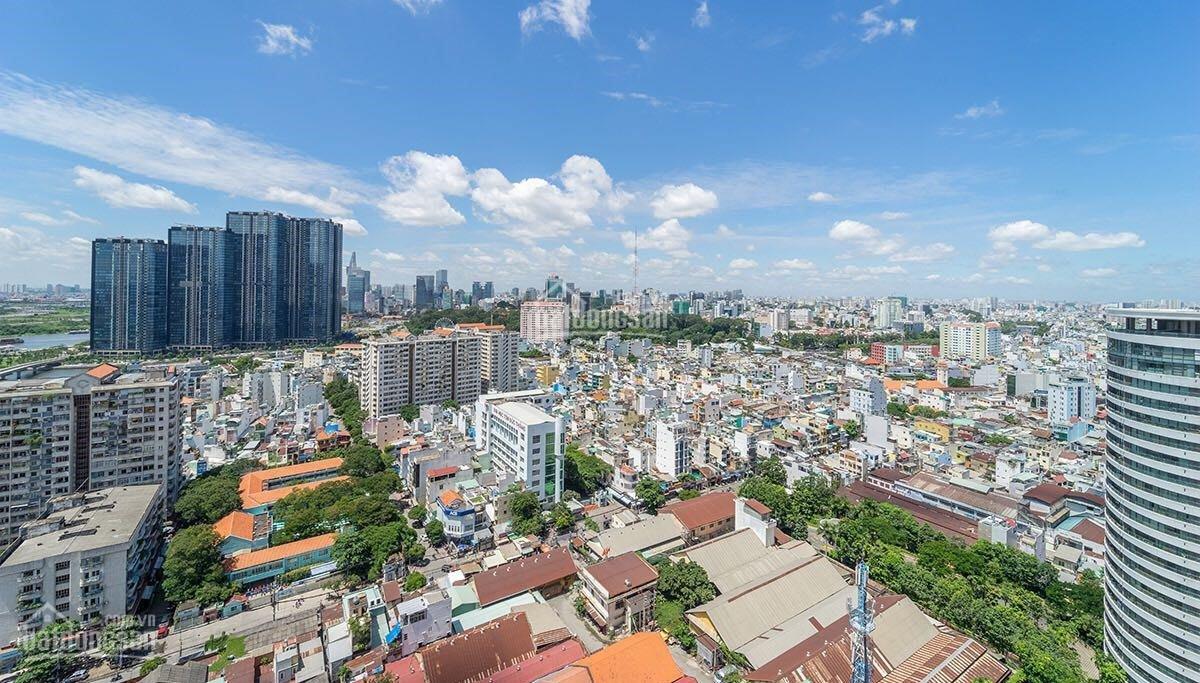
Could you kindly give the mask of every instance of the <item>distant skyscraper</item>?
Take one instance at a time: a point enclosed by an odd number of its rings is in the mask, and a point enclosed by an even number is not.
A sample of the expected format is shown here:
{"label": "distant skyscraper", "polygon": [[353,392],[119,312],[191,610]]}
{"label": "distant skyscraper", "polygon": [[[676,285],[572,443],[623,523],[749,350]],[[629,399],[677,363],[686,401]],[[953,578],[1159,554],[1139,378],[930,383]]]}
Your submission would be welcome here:
{"label": "distant skyscraper", "polygon": [[439,269],[435,271],[434,289],[439,294],[448,286],[448,271],[445,269]]}
{"label": "distant skyscraper", "polygon": [[1105,609],[1104,648],[1123,667],[1132,683],[1200,682],[1200,632],[1195,623],[1200,610],[1200,555],[1197,551],[1197,529],[1200,525],[1200,432],[1197,421],[1200,386],[1200,311],[1123,308],[1107,309],[1106,314],[1118,322],[1108,332],[1106,459]]}
{"label": "distant skyscraper", "polygon": [[111,352],[148,353],[159,351],[168,346],[167,319],[168,311],[167,288],[168,252],[166,243],[160,240],[114,238],[94,240],[92,249],[91,330],[91,346],[93,350]]}
{"label": "distant skyscraper", "polygon": [[545,295],[545,299],[550,300],[560,300],[564,298],[563,281],[557,274],[552,274],[546,279]]}
{"label": "distant skyscraper", "polygon": [[236,343],[238,339],[238,248],[241,240],[227,228],[176,225],[169,229],[168,299],[169,303],[168,341],[171,347],[198,349],[212,349]]}
{"label": "distant skyscraper", "polygon": [[483,298],[494,298],[494,286],[492,281],[485,281],[483,289]]}
{"label": "distant skyscraper", "polygon": [[238,333],[239,345],[267,345],[290,341],[324,341],[340,333],[341,246],[342,230],[341,225],[325,219],[309,218],[294,218],[274,212],[229,212],[227,216],[227,227],[239,236]]}
{"label": "distant skyscraper", "polygon": [[284,337],[286,315],[285,282],[287,267],[286,239],[288,235],[287,216],[272,212],[228,212],[225,225],[240,237],[238,299],[238,331],[239,345],[276,344]]}
{"label": "distant skyscraper", "polygon": [[346,269],[347,312],[353,314],[364,312],[366,295],[370,288],[370,272],[357,266],[356,259],[356,254],[352,252],[350,262]]}
{"label": "distant skyscraper", "polygon": [[433,308],[434,303],[434,291],[435,279],[433,275],[417,275],[415,283],[413,301],[414,308],[421,309]]}
{"label": "distant skyscraper", "polygon": [[288,234],[285,251],[287,268],[284,279],[284,314],[282,335],[284,341],[315,343],[331,339],[341,333],[341,270],[342,226],[330,220],[315,218],[288,218]]}

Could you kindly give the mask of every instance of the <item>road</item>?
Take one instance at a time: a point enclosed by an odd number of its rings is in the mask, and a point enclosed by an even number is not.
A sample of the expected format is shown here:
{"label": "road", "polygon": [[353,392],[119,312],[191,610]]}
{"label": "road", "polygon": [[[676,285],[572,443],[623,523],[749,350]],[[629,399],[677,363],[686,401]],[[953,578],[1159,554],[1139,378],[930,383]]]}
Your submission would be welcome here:
{"label": "road", "polygon": [[295,596],[290,596],[279,601],[274,608],[269,605],[188,629],[171,633],[161,641],[165,646],[163,652],[168,661],[176,661],[182,651],[203,644],[211,637],[223,634],[242,635],[259,629],[272,622],[288,620],[292,618],[315,614],[324,601],[328,605],[333,591],[325,589],[318,589]]}

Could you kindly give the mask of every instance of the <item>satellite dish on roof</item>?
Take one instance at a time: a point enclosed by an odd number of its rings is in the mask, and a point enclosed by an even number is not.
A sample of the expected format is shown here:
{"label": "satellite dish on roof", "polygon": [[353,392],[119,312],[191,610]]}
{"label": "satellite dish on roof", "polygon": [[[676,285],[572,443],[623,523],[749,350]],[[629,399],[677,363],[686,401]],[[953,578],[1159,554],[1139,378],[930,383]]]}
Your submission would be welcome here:
{"label": "satellite dish on roof", "polygon": [[440,328],[455,329],[455,323],[447,317],[441,317],[435,324],[435,329]]}

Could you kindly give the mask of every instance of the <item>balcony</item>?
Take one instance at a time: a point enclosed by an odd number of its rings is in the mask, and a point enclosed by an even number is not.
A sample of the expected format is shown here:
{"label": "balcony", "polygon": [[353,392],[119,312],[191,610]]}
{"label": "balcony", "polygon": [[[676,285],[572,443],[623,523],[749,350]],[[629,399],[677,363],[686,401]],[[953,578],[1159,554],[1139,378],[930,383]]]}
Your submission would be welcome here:
{"label": "balcony", "polygon": [[100,571],[96,571],[83,574],[80,579],[79,586],[84,587],[100,584],[103,582],[104,574]]}

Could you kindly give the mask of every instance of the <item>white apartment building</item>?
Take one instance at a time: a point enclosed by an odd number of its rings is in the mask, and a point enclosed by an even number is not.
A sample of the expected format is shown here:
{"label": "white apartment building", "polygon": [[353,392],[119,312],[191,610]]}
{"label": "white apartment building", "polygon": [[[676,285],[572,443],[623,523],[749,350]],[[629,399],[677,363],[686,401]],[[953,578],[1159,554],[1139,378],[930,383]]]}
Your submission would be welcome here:
{"label": "white apartment building", "polygon": [[153,576],[160,545],[164,503],[163,486],[154,484],[113,488],[52,499],[48,517],[26,527],[26,537],[0,565],[0,633],[11,638],[62,617],[78,620],[86,627],[107,618],[132,613],[149,594],[147,583]]}
{"label": "white apartment building", "polygon": [[450,399],[462,403],[476,400],[480,393],[480,337],[442,328],[419,336],[407,334],[365,340],[361,368],[361,388],[362,405],[370,418],[397,414],[403,406],[437,404]]}
{"label": "white apartment building", "polygon": [[518,357],[520,334],[506,329],[500,325],[480,324],[460,324],[457,329],[478,336],[481,342],[480,353],[481,391],[493,392],[505,392],[517,390],[519,363]]}
{"label": "white apartment building", "polygon": [[1058,377],[1051,380],[1048,387],[1048,417],[1052,426],[1068,426],[1076,419],[1089,420],[1096,415],[1096,388],[1090,378],[1079,376]]}
{"label": "white apartment building", "polygon": [[943,322],[940,327],[940,355],[945,358],[954,359],[964,359],[979,362],[1001,355],[1001,335],[999,323],[993,322]]}
{"label": "white apartment building", "polygon": [[873,309],[873,327],[876,329],[890,329],[894,323],[903,319],[904,312],[903,301],[897,297],[888,297],[875,301]]}
{"label": "white apartment building", "polygon": [[673,479],[690,471],[690,461],[687,440],[688,423],[683,421],[670,422],[658,421],[656,425],[655,455],[654,468]]}
{"label": "white apartment building", "polygon": [[18,537],[20,525],[38,518],[50,498],[71,493],[74,444],[72,437],[73,398],[70,390],[59,384],[49,386],[27,381],[0,382],[0,547],[6,546]]}
{"label": "white apartment building", "polygon": [[768,314],[767,321],[768,325],[775,331],[787,332],[790,327],[790,311],[787,309],[772,309]]}
{"label": "white apartment building", "polygon": [[525,489],[537,493],[542,501],[555,502],[561,500],[564,472],[563,462],[565,449],[563,420],[529,403],[511,401],[492,404],[486,421],[476,427],[486,431],[487,456],[493,468],[512,474],[522,483]]}
{"label": "white apartment building", "polygon": [[76,443],[89,446],[86,455],[77,451],[73,491],[85,486],[92,491],[110,487],[157,483],[165,484],[165,496],[170,503],[174,501],[182,485],[180,466],[183,415],[179,383],[175,377],[142,373],[121,373],[111,366],[103,365],[66,381],[76,394]]}
{"label": "white apartment building", "polygon": [[556,403],[556,397],[554,393],[545,389],[534,389],[530,390],[483,394],[476,399],[475,412],[475,446],[477,450],[486,452],[488,448],[488,433],[487,427],[493,408],[501,403],[514,402],[521,402],[529,404],[548,413]]}
{"label": "white apartment building", "polygon": [[562,301],[527,301],[521,304],[520,315],[520,336],[531,343],[549,343],[560,342],[565,339],[569,322],[567,305]]}
{"label": "white apartment building", "polygon": [[849,393],[850,409],[864,418],[869,415],[885,415],[887,402],[885,387],[880,377],[872,376],[865,379],[860,387],[853,387]]}
{"label": "white apartment building", "polygon": [[105,364],[93,367],[58,366],[28,378],[0,381],[0,547],[18,539],[21,525],[39,518],[50,498],[82,490],[96,490],[108,487],[161,483],[168,501],[174,501],[181,485],[180,460],[183,416],[179,378],[164,369],[144,372],[122,373],[116,366]]}

